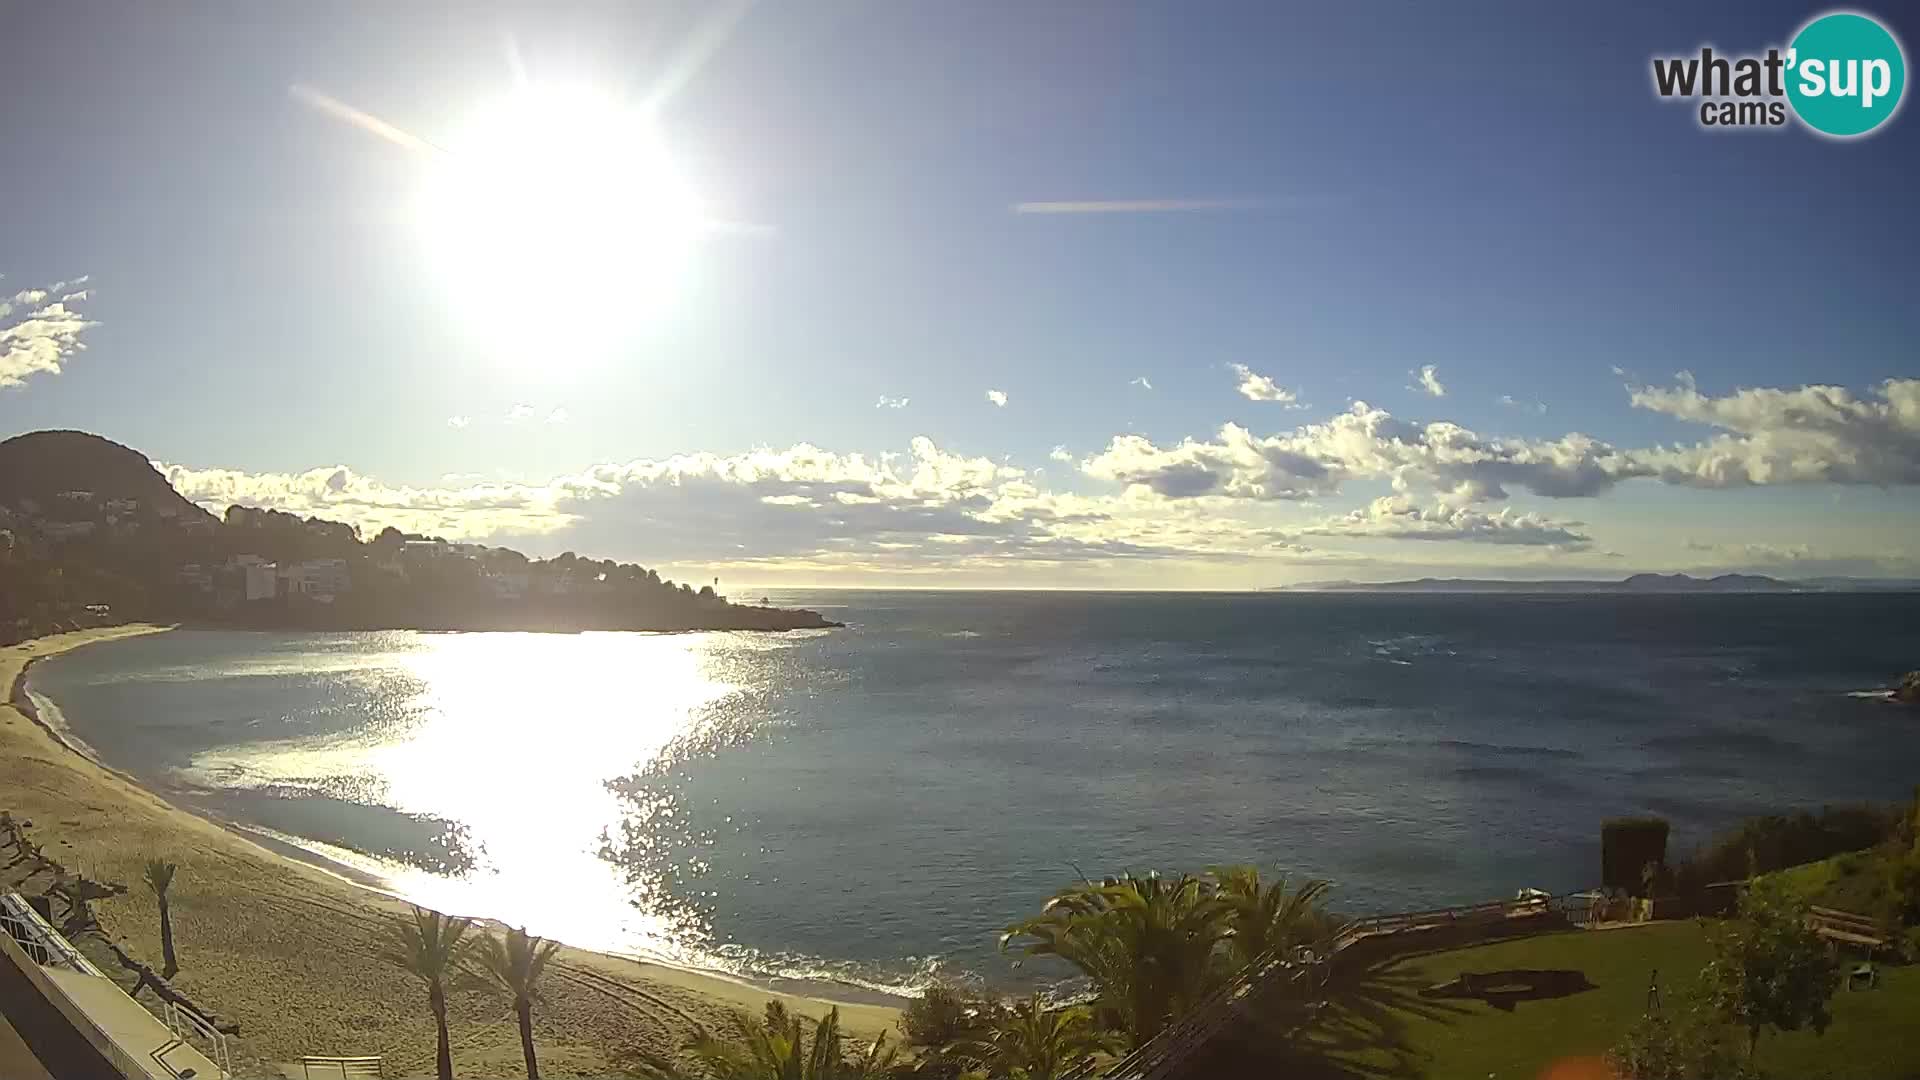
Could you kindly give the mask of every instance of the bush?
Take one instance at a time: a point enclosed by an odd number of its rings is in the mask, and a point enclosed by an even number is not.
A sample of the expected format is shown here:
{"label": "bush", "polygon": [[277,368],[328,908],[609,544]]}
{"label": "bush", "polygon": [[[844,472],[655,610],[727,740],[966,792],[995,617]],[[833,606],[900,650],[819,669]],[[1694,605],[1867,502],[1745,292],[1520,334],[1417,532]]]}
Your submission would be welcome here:
{"label": "bush", "polygon": [[903,1008],[899,1022],[907,1044],[914,1047],[938,1049],[956,1041],[977,1037],[990,1023],[998,1007],[991,998],[950,984],[934,984]]}
{"label": "bush", "polygon": [[[1748,819],[1690,854],[1675,867],[1676,886],[1684,895],[1696,895],[1709,884],[1746,878],[1873,847],[1897,836],[1908,813],[1903,807],[1863,804],[1824,808],[1816,815],[1806,811]],[[1864,868],[1867,857],[1863,856],[1858,868]],[[1842,867],[1842,874],[1855,872]]]}
{"label": "bush", "polygon": [[1762,1075],[1732,1052],[1714,1025],[1693,1008],[1679,1008],[1676,1019],[1657,1013],[1644,1015],[1607,1054],[1607,1062],[1622,1080],[1757,1080]]}
{"label": "bush", "polygon": [[1920,845],[1916,845],[1914,849],[1903,854],[1888,857],[1885,875],[1886,888],[1889,900],[1889,915],[1895,921],[1908,926],[1920,926]]}
{"label": "bush", "polygon": [[1647,866],[1664,864],[1670,827],[1664,819],[1655,817],[1614,819],[1604,822],[1602,828],[1602,882],[1605,887],[1619,889],[1636,896],[1644,895],[1647,881],[1645,875]]}
{"label": "bush", "polygon": [[929,987],[903,1009],[899,1022],[906,1044],[919,1050],[918,1058],[911,1068],[911,1075],[917,1080],[955,1080],[963,1075],[971,1065],[970,1060],[952,1049],[955,1045],[977,1043],[987,1038],[1005,1008],[998,1000],[987,995],[950,984],[940,983]]}

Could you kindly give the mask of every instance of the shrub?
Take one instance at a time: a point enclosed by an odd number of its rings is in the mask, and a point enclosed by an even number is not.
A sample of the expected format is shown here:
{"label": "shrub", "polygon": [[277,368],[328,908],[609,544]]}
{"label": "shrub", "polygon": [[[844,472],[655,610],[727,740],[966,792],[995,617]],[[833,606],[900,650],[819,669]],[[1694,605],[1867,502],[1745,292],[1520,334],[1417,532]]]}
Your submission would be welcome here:
{"label": "shrub", "polygon": [[1902,807],[1865,804],[1823,808],[1818,815],[1803,810],[1789,815],[1771,815],[1749,819],[1692,852],[1675,867],[1676,885],[1683,894],[1695,895],[1709,884],[1746,878],[1847,853],[1872,848],[1898,835],[1908,812]]}
{"label": "shrub", "polygon": [[955,1042],[978,1038],[990,1026],[999,1006],[989,998],[950,984],[934,984],[903,1008],[899,1023],[908,1046],[937,1050]]}
{"label": "shrub", "polygon": [[1640,818],[1620,818],[1607,821],[1602,825],[1602,882],[1604,886],[1623,890],[1632,895],[1644,895],[1646,884],[1645,874],[1647,866],[1664,864],[1670,827],[1664,819],[1655,817]]}
{"label": "shrub", "polygon": [[1620,1080],[1758,1080],[1760,1074],[1728,1048],[1713,1024],[1695,1009],[1681,1007],[1674,1019],[1659,1013],[1646,1014],[1607,1052],[1607,1061]]}

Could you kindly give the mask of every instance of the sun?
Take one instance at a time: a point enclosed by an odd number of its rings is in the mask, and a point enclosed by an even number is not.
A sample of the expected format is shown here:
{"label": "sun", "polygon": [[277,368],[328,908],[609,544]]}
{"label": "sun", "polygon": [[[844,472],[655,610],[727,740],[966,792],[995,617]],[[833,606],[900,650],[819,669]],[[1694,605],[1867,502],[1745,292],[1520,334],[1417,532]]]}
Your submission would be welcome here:
{"label": "sun", "polygon": [[[660,309],[677,291],[703,226],[702,206],[691,185],[683,178],[646,110],[588,90],[524,87],[475,111],[465,125],[439,148],[416,210],[431,255],[466,317],[484,324],[511,318],[535,305],[548,308],[541,320],[545,338],[607,338]],[[564,316],[550,301],[564,296]]]}

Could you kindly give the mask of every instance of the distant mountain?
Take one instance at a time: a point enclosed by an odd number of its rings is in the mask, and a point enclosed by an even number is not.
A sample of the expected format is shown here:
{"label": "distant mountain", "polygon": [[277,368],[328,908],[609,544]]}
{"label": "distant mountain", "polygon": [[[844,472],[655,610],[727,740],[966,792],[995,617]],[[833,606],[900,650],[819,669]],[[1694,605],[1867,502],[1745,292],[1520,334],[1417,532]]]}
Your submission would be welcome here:
{"label": "distant mountain", "polygon": [[1288,591],[1351,592],[1492,593],[1731,593],[1818,591],[1816,587],[1757,575],[1729,574],[1700,579],[1684,574],[1637,574],[1621,580],[1561,580],[1521,581],[1482,579],[1447,579],[1427,578],[1405,581],[1366,583],[1347,581],[1313,582],[1288,587]]}
{"label": "distant mountain", "polygon": [[113,500],[137,500],[142,514],[188,520],[199,518],[211,522],[214,517],[179,494],[143,454],[99,436],[77,431],[55,430],[29,433],[0,441],[0,506],[18,507],[25,499],[38,506],[41,513],[54,518],[67,493],[87,492],[94,507]]}

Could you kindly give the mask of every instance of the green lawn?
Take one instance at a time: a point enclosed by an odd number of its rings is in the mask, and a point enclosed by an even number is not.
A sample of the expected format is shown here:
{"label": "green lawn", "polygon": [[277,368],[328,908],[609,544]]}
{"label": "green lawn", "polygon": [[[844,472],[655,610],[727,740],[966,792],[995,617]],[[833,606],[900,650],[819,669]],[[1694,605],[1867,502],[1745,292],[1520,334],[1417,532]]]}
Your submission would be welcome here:
{"label": "green lawn", "polygon": [[[1303,1077],[1423,1077],[1435,1080],[1533,1080],[1559,1060],[1600,1055],[1643,1014],[1650,971],[1657,967],[1667,1005],[1694,979],[1710,953],[1702,929],[1690,921],[1602,931],[1572,931],[1398,960],[1381,967],[1342,996],[1305,1038],[1319,1056],[1296,1072]],[[1836,994],[1833,1025],[1823,1038],[1807,1032],[1762,1035],[1757,1061],[1780,1080],[1920,1080],[1920,966],[1883,969],[1880,989]],[[1517,1001],[1509,1012],[1474,999],[1420,998],[1418,988],[1444,982],[1464,972],[1512,970],[1573,969],[1593,987],[1563,996]]]}

